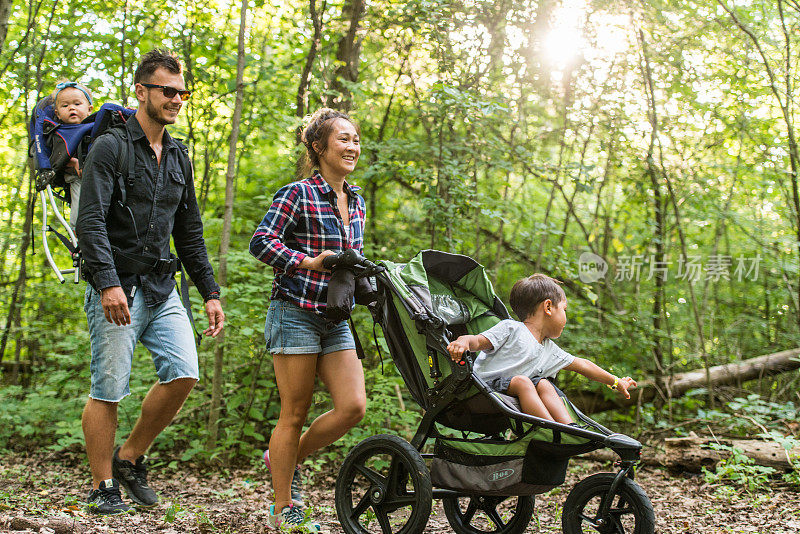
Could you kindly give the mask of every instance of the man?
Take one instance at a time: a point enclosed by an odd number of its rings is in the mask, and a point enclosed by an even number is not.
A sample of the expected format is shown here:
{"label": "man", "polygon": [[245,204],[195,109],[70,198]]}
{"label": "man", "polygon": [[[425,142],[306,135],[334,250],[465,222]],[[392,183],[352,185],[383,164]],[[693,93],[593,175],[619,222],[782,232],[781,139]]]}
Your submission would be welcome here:
{"label": "man", "polygon": [[[175,288],[174,274],[182,264],[204,298],[209,327],[203,333],[214,338],[223,328],[224,314],[219,301],[219,288],[208,260],[191,169],[185,148],[168,134],[164,126],[175,122],[185,99],[189,98],[177,59],[170,53],[156,49],[144,55],[134,75],[135,93],[140,106],[124,127],[97,138],[85,162],[77,228],[88,283],[84,305],[92,347],[90,397],[83,412],[82,423],[94,486],[88,498],[89,510],[99,514],[116,514],[131,511],[121,498],[120,484],[133,502],[142,507],[156,506],[159,498],[147,483],[144,453],[163,429],[171,422],[200,376],[193,329]],[[118,402],[130,393],[128,385],[133,351],[138,340],[151,352],[158,379],[142,403],[141,415],[123,446],[114,449]],[[170,235],[174,241],[178,258],[170,254]]]}

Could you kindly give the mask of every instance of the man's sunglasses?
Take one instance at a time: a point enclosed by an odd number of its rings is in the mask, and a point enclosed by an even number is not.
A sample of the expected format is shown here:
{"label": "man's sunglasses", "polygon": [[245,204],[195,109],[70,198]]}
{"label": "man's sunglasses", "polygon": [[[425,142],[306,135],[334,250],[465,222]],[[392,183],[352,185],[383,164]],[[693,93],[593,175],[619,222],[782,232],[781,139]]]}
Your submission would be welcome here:
{"label": "man's sunglasses", "polygon": [[147,83],[139,83],[143,86],[149,88],[160,88],[166,98],[171,99],[175,97],[176,95],[180,95],[182,101],[186,101],[189,99],[192,92],[188,90],[179,90],[173,87],[162,85]]}

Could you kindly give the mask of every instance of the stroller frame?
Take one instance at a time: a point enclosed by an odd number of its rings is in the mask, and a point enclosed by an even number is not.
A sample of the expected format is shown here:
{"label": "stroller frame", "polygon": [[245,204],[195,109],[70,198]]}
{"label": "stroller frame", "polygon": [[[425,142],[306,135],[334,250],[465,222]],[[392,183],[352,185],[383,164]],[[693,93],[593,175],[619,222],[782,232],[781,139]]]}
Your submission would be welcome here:
{"label": "stroller frame", "polygon": [[[410,443],[395,435],[372,436],[359,443],[347,456],[340,470],[336,486],[336,511],[345,532],[362,534],[373,532],[408,534],[423,532],[431,510],[431,499],[442,499],[448,520],[454,532],[474,534],[485,532],[511,534],[525,530],[533,512],[533,495],[520,495],[512,518],[506,522],[498,513],[497,505],[514,495],[500,496],[461,489],[434,488],[425,461],[435,459],[437,454],[421,452],[430,439],[451,438],[440,433],[436,423],[459,429],[442,422],[443,416],[456,405],[463,402],[463,394],[474,387],[478,396],[494,410],[492,417],[507,417],[517,441],[537,427],[588,440],[580,452],[609,447],[619,456],[617,472],[594,475],[577,484],[565,503],[561,526],[570,534],[583,532],[586,526],[602,533],[620,533],[651,534],[654,529],[654,514],[649,500],[633,479],[642,446],[636,439],[612,432],[571,406],[580,421],[591,425],[596,431],[547,420],[520,412],[514,398],[494,392],[473,371],[474,354],[467,353],[458,363],[445,356],[449,372],[445,377],[439,355],[448,355],[446,347],[453,336],[447,325],[422,302],[400,292],[384,267],[375,265],[362,259],[357,276],[373,275],[378,287],[377,295],[368,307],[376,323],[381,324],[395,363],[404,349],[402,337],[392,332],[389,323],[402,312],[414,321],[418,333],[424,337],[429,359],[428,374],[434,385],[425,389],[423,398],[414,397],[426,410]],[[370,457],[391,456],[390,466],[384,476],[367,466]],[[481,525],[472,524],[481,511],[495,527],[491,530],[484,530],[486,522]],[[435,251],[424,251],[420,254],[441,254],[465,261],[475,262],[471,258]],[[465,511],[460,510],[460,498],[467,498],[469,503]],[[402,510],[399,528],[391,514]],[[370,530],[373,513],[380,530]],[[360,498],[352,493],[365,489],[365,484],[369,487]],[[634,524],[629,517],[623,522],[622,517],[632,512]],[[545,485],[539,493],[555,487]],[[526,432],[522,423],[532,425]],[[398,300],[404,309],[395,308]],[[463,441],[470,442],[465,431]]]}

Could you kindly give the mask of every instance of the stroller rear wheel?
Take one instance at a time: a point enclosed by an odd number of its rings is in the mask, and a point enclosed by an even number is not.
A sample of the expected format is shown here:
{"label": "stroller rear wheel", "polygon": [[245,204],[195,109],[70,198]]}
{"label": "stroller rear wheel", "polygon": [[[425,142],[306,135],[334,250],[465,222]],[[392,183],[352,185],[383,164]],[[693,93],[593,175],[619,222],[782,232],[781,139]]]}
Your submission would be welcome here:
{"label": "stroller rear wheel", "polygon": [[406,441],[396,435],[377,435],[366,439],[353,448],[344,461],[338,475],[335,493],[335,501],[337,516],[345,532],[351,534],[383,533],[412,534],[423,532],[429,518],[432,505],[432,486],[428,469],[418,451]]}
{"label": "stroller rear wheel", "polygon": [[516,506],[511,500],[515,497],[477,495],[466,497],[450,497],[442,499],[443,507],[447,518],[455,534],[482,534],[486,533],[501,534],[517,534],[525,531],[533,514],[534,500],[532,496],[517,496]]}
{"label": "stroller rear wheel", "polygon": [[652,503],[639,485],[629,478],[624,477],[611,498],[607,513],[603,514],[601,510],[616,475],[615,473],[598,473],[587,478],[578,483],[569,494],[565,502],[562,517],[562,527],[564,534],[578,534],[592,532],[598,532],[602,534],[653,534],[655,521]]}

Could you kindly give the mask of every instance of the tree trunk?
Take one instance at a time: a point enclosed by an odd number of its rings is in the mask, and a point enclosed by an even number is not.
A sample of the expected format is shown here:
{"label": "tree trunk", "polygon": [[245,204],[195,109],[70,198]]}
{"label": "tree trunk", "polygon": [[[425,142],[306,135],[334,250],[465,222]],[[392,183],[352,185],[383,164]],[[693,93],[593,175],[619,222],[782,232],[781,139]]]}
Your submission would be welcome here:
{"label": "tree trunk", "polygon": [[348,112],[352,106],[352,96],[347,84],[356,82],[358,78],[358,72],[361,44],[361,40],[357,38],[357,32],[366,8],[365,0],[346,0],[342,9],[342,18],[350,23],[347,32],[343,33],[338,43],[336,58],[338,66],[331,84],[331,88],[335,95],[328,98],[328,106]]}
{"label": "tree trunk", "polygon": [[8,22],[11,13],[13,1],[11,0],[0,0],[0,53],[2,53],[8,29]]}
{"label": "tree trunk", "polygon": [[664,391],[659,391],[653,381],[642,381],[637,388],[631,391],[631,399],[607,398],[605,391],[587,392],[578,392],[567,395],[584,413],[595,413],[623,407],[633,406],[652,401],[660,394],[672,398],[678,398],[691,389],[707,387],[707,371],[712,385],[716,386],[731,385],[793,370],[800,369],[800,348],[765,355],[737,362],[677,374],[671,377]]}
{"label": "tree trunk", "polygon": [[18,325],[20,316],[20,304],[23,299],[25,286],[27,278],[27,266],[26,261],[28,248],[30,244],[34,202],[31,201],[31,196],[35,194],[32,186],[34,179],[31,172],[28,200],[25,219],[23,227],[23,233],[22,240],[19,251],[19,273],[12,293],[2,337],[0,340],[0,361],[3,360],[7,346],[10,332],[14,325]]}
{"label": "tree trunk", "polygon": [[[719,461],[731,455],[728,451],[709,448],[711,442],[739,449],[756,464],[784,470],[794,469],[794,465],[789,460],[787,455],[797,456],[800,452],[797,447],[787,452],[783,446],[773,441],[765,441],[754,439],[723,439],[705,438],[698,436],[692,432],[689,437],[667,438],[664,443],[664,452],[646,452],[642,455],[641,465],[660,466],[685,472],[700,473],[703,467],[713,469]],[[619,456],[610,449],[600,449],[581,456],[588,459],[605,462],[616,462]]]}
{"label": "tree trunk", "polygon": [[120,68],[119,89],[120,99],[123,106],[127,107],[129,90],[125,82],[125,78],[127,70],[126,43],[127,39],[126,38],[127,22],[129,11],[129,5],[127,0],[126,0],[123,9],[123,14],[121,28],[121,35],[119,48],[120,52]]}
{"label": "tree trunk", "polygon": [[[316,0],[309,0],[309,16],[311,20],[314,32],[309,50],[299,82],[296,100],[296,116],[301,118],[305,116],[308,105],[308,86],[313,65],[316,58],[321,38],[322,28],[322,18],[327,2],[323,0],[320,12],[318,13],[316,7]],[[297,133],[297,143],[301,143],[300,136],[302,130],[299,126]]]}
{"label": "tree trunk", "polygon": [[[229,249],[235,191],[234,187],[236,174],[236,155],[244,97],[243,75],[245,66],[245,35],[247,4],[248,0],[242,0],[238,41],[236,90],[235,104],[229,143],[229,148],[227,164],[225,206],[222,231],[219,250],[219,270],[218,277],[220,286],[225,287],[227,283],[227,254]],[[214,360],[214,372],[212,380],[212,393],[208,424],[207,448],[213,448],[217,442],[222,389],[225,333],[224,329],[217,337]],[[221,296],[221,303],[224,309],[227,303],[224,292]]]}

